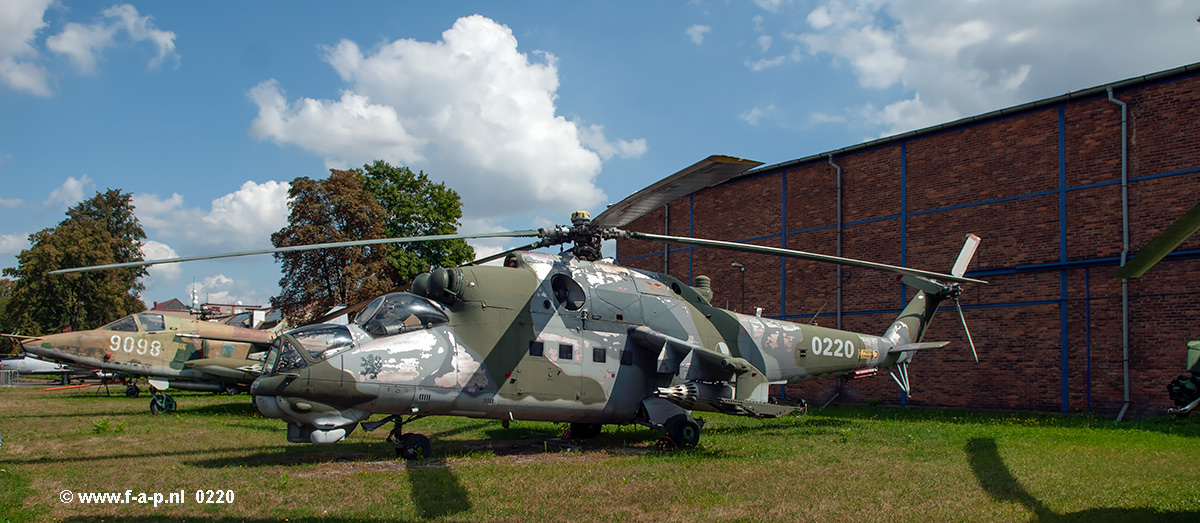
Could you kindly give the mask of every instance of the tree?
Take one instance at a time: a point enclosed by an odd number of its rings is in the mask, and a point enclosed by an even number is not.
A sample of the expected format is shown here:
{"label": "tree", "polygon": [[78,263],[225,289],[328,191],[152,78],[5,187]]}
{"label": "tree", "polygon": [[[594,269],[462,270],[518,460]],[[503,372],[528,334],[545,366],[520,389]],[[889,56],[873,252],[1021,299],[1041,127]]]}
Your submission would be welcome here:
{"label": "tree", "polygon": [[[272,306],[281,310],[290,321],[306,323],[338,304],[350,304],[394,289],[395,273],[385,259],[392,249],[387,245],[276,253],[275,257],[282,265],[284,275],[280,282],[281,296],[271,298]],[[289,191],[289,224],[271,236],[274,247],[281,247],[385,237],[386,232],[380,217],[387,213],[363,185],[364,178],[358,170],[332,170],[328,179],[316,181],[303,176],[294,180]]]}
{"label": "tree", "polygon": [[97,327],[131,313],[146,310],[139,295],[145,286],[138,280],[147,273],[145,268],[139,267],[63,275],[49,275],[48,271],[70,267],[140,261],[142,241],[146,236],[133,212],[132,194],[110,189],[67,210],[67,217],[54,228],[48,228],[30,235],[31,247],[18,254],[18,268],[4,269],[3,274],[17,278],[12,288],[6,313],[9,327],[26,334],[40,334]]}
{"label": "tree", "polygon": [[[360,169],[332,170],[327,180],[314,180],[304,177],[295,179],[289,192],[289,224],[271,236],[276,247],[380,238],[454,234],[462,215],[459,195],[443,184],[431,182],[423,172],[416,174],[406,167],[394,167],[381,160]],[[279,253],[274,256],[283,264],[284,277],[280,281],[282,294],[270,301],[293,322],[306,323],[338,304],[352,304],[401,287],[418,274],[436,266],[455,266],[474,258],[474,250],[462,240],[443,241]]]}
{"label": "tree", "polygon": [[[433,183],[423,171],[415,174],[408,167],[393,167],[382,160],[364,166],[367,188],[388,212],[384,221],[387,237],[404,237],[455,234],[462,218],[461,200],[458,194],[443,183]],[[475,252],[463,239],[398,244],[387,259],[403,283],[409,282],[417,275],[434,267],[453,267],[472,260]]]}

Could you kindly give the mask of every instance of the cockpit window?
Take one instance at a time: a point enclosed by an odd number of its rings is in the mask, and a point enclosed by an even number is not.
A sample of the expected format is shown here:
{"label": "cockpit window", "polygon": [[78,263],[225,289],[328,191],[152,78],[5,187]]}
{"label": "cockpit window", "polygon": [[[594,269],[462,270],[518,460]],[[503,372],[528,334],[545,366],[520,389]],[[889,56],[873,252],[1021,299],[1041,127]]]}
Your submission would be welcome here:
{"label": "cockpit window", "polygon": [[353,345],[353,339],[348,329],[341,325],[316,325],[302,328],[289,332],[290,337],[302,346],[312,360],[319,361]]}
{"label": "cockpit window", "polygon": [[162,314],[146,313],[139,313],[137,316],[144,330],[152,332],[165,330],[165,322]]}
{"label": "cockpit window", "polygon": [[124,332],[137,332],[138,328],[133,316],[126,316],[104,327],[105,330],[119,331]]}
{"label": "cockpit window", "polygon": [[410,293],[392,293],[378,298],[368,305],[356,321],[361,328],[376,337],[388,336],[408,331],[429,328],[447,323],[449,319],[443,308],[430,300]]}

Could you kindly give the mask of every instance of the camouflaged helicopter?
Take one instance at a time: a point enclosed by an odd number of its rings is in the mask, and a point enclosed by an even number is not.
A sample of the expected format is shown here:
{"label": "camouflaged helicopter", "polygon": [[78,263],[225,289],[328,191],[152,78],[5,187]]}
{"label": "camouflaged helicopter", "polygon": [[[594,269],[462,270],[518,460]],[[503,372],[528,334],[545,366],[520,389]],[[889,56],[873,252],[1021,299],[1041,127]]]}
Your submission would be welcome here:
{"label": "camouflaged helicopter", "polygon": [[[349,325],[309,325],[281,334],[265,357],[261,376],[252,384],[255,405],[263,415],[288,422],[287,441],[324,444],[340,441],[360,425],[368,431],[393,423],[388,442],[407,460],[431,455],[431,442],[425,435],[403,432],[404,424],[434,415],[569,423],[572,438],[594,438],[605,424],[640,424],[663,432],[663,444],[692,448],[700,441],[702,422],[691,415],[699,411],[768,418],[804,413],[806,406],[777,404],[768,400],[769,385],[836,375],[868,375],[895,366],[894,381],[908,391],[907,365],[915,352],[948,344],[921,342],[930,320],[943,300],[958,300],[961,283],[986,283],[963,276],[980,239],[971,235],[949,275],[820,254],[728,242],[632,232],[618,229],[647,211],[693,191],[729,180],[761,163],[714,155],[633,195],[591,219],[585,212],[574,213],[571,226],[504,233],[398,238],[283,248],[291,250],[457,238],[537,237],[533,243],[455,268],[438,268],[415,278],[411,292],[390,293],[372,300]],[[616,238],[663,242],[824,261],[893,272],[920,291],[881,335],[863,334],[736,313],[713,306],[707,279],[689,285],[669,275],[622,267],[600,255],[601,241]],[[538,253],[532,249],[569,243],[574,246],[560,254]],[[503,266],[480,265],[503,257]],[[278,252],[272,249],[223,256]],[[386,415],[378,421],[368,421],[373,414]]]}
{"label": "camouflaged helicopter", "polygon": [[[236,394],[247,390],[258,374],[263,354],[270,346],[275,336],[272,332],[237,327],[150,311],[128,315],[96,329],[22,338],[20,342],[24,351],[48,360],[135,377],[147,377],[153,393],[149,408],[152,413],[169,413],[176,409],[176,401],[164,392],[170,388]],[[137,397],[141,392],[135,383],[129,383],[124,391],[127,397]]]}

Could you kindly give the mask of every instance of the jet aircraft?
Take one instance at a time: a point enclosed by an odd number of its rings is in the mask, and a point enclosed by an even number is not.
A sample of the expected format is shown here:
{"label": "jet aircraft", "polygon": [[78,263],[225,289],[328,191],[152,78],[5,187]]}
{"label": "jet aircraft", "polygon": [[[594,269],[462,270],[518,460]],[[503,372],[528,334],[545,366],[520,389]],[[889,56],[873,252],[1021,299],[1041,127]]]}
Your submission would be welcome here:
{"label": "jet aircraft", "polygon": [[[923,342],[927,326],[941,303],[959,298],[962,283],[986,283],[963,276],[980,239],[970,234],[949,275],[822,254],[739,243],[643,233],[618,229],[647,211],[693,191],[731,179],[761,163],[714,155],[611,206],[594,220],[584,211],[574,214],[571,226],[505,233],[399,238],[292,247],[285,250],[491,236],[539,238],[532,243],[460,267],[436,269],[415,278],[410,292],[394,292],[372,300],[349,325],[317,324],[286,332],[276,339],[251,390],[260,413],[287,421],[289,442],[337,443],[360,425],[368,431],[394,423],[387,440],[407,459],[426,457],[433,451],[427,436],[402,431],[405,424],[426,416],[443,415],[496,419],[566,422],[575,438],[595,437],[605,424],[640,424],[663,432],[663,444],[690,447],[699,443],[703,422],[691,414],[700,411],[765,418],[804,413],[806,404],[786,405],[771,402],[768,386],[828,376],[868,377],[885,368],[902,390],[909,391],[907,367],[915,352],[948,344]],[[919,292],[881,334],[865,334],[736,313],[712,305],[711,282],[705,277],[688,284],[669,275],[623,267],[600,256],[600,242],[613,237],[824,261],[897,273]],[[562,254],[538,253],[532,249],[569,243],[574,245]],[[269,249],[218,256],[261,254],[284,249]],[[503,266],[479,265],[503,257]],[[140,263],[187,261],[193,257]]]}
{"label": "jet aircraft", "polygon": [[[170,388],[235,394],[247,390],[260,370],[262,353],[270,346],[275,334],[148,311],[129,315],[96,329],[55,334],[21,340],[23,350],[27,353],[58,362],[106,371],[128,376],[148,378],[154,395],[150,403],[151,413],[170,412],[176,408],[175,400],[162,392]],[[140,394],[140,389],[132,383],[126,387],[126,395],[133,398]]]}

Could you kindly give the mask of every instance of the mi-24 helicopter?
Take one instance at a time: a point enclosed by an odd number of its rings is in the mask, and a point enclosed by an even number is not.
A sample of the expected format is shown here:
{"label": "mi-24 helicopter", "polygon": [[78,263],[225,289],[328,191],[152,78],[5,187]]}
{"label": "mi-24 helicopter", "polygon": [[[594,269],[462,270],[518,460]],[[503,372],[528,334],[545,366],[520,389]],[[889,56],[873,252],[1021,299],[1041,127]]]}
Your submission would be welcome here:
{"label": "mi-24 helicopter", "polygon": [[[885,367],[903,390],[908,390],[907,366],[916,351],[946,346],[921,340],[940,303],[960,297],[960,283],[986,283],[963,276],[980,239],[971,234],[949,275],[807,252],[720,241],[633,232],[617,228],[676,198],[735,177],[761,163],[714,155],[637,193],[590,219],[585,212],[574,213],[571,226],[501,233],[398,238],[271,249],[224,256],[383,243],[399,243],[452,238],[533,237],[532,243],[458,267],[436,269],[415,278],[411,289],[374,298],[348,325],[312,324],[281,334],[269,351],[251,392],[261,414],[288,422],[287,441],[327,444],[342,440],[359,425],[369,431],[393,423],[388,439],[400,456],[411,459],[432,454],[428,437],[403,431],[404,425],[422,417],[439,415],[570,423],[570,436],[582,439],[596,436],[605,424],[640,424],[663,432],[665,443],[689,448],[700,441],[702,422],[691,413],[705,411],[764,418],[803,413],[805,406],[770,403],[768,386],[836,375],[870,375]],[[712,305],[707,280],[689,285],[669,275],[623,267],[601,257],[600,246],[604,239],[642,240],[816,260],[894,272],[920,291],[880,336],[735,313]],[[531,252],[533,248],[574,244],[562,254]],[[503,257],[503,266],[480,265]],[[373,414],[386,415],[378,421],[368,421]],[[187,261],[190,257],[148,263]]]}

